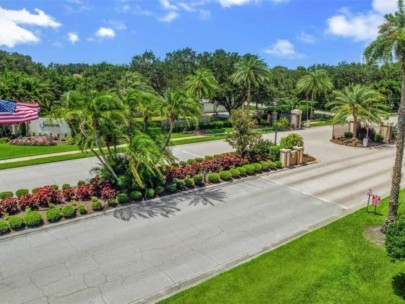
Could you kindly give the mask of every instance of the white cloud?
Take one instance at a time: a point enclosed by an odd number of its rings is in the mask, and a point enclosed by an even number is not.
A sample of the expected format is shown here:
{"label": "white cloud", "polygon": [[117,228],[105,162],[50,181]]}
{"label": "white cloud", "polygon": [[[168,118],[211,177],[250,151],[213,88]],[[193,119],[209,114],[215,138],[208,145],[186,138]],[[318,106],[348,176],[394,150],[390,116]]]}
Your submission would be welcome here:
{"label": "white cloud", "polygon": [[[240,6],[252,3],[259,3],[263,1],[261,0],[217,0],[221,6],[226,7],[236,6]],[[276,4],[285,3],[289,2],[289,0],[269,0],[272,2]]]}
{"label": "white cloud", "polygon": [[378,12],[382,14],[392,13],[396,11],[397,9],[398,1],[396,0],[374,0],[372,6],[375,11]]}
{"label": "white cloud", "polygon": [[113,29],[121,31],[126,30],[127,28],[126,24],[123,21],[119,20],[109,20],[105,22],[109,25],[110,25]]}
{"label": "white cloud", "polygon": [[169,23],[173,21],[179,17],[179,14],[178,13],[174,11],[171,11],[169,12],[164,16],[157,19],[162,22]]}
{"label": "white cloud", "polygon": [[77,42],[79,41],[79,37],[77,33],[71,32],[69,32],[68,35],[67,40],[71,42],[73,45]]}
{"label": "white cloud", "polygon": [[316,41],[315,36],[305,33],[307,32],[302,31],[297,35],[298,39],[305,43],[312,44],[314,44]]}
{"label": "white cloud", "polygon": [[296,51],[294,46],[289,40],[283,39],[279,39],[272,45],[268,48],[264,50],[265,53],[269,55],[288,59],[298,59],[303,57],[303,54],[299,53]]}
{"label": "white cloud", "polygon": [[56,21],[53,17],[46,14],[42,11],[38,9],[34,9],[35,13],[31,13],[25,9],[19,10],[7,10],[0,7],[0,45],[12,48],[19,44],[38,43],[40,40],[39,36],[30,29],[25,28],[23,26],[51,28],[58,28],[61,24]]}
{"label": "white cloud", "polygon": [[160,3],[162,7],[166,10],[176,10],[178,9],[177,6],[170,3],[170,0],[159,0]]}
{"label": "white cloud", "polygon": [[115,31],[111,28],[103,27],[101,27],[96,31],[95,36],[102,39],[105,38],[109,38],[111,39],[115,37]]}

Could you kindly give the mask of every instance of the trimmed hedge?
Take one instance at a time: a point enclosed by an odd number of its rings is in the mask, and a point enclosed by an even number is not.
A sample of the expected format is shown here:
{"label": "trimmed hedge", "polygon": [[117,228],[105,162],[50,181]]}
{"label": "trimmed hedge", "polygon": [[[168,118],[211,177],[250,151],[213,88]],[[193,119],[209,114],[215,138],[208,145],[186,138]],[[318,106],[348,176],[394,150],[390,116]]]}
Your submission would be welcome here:
{"label": "trimmed hedge", "polygon": [[186,177],[184,180],[185,186],[190,188],[194,186],[194,179],[190,178],[191,177]]}
{"label": "trimmed hedge", "polygon": [[71,218],[75,216],[76,215],[76,211],[75,207],[67,205],[68,206],[64,206],[61,210],[62,215],[66,218]]}
{"label": "trimmed hedge", "polygon": [[10,230],[10,228],[8,224],[5,220],[0,220],[0,235],[2,235],[8,233]]}
{"label": "trimmed hedge", "polygon": [[260,164],[262,166],[262,170],[264,171],[268,171],[270,169],[270,165],[269,162],[265,161],[261,161]]}
{"label": "trimmed hedge", "polygon": [[22,218],[19,216],[10,216],[7,220],[10,227],[10,228],[14,230],[18,230],[24,227],[25,225],[23,218]]}
{"label": "trimmed hedge", "polygon": [[220,175],[221,180],[226,181],[228,181],[232,179],[232,174],[228,171],[222,171],[219,173]]}
{"label": "trimmed hedge", "polygon": [[82,204],[79,204],[77,208],[80,214],[82,214],[82,215],[87,213],[86,207]]}
{"label": "trimmed hedge", "polygon": [[[142,198],[142,193],[139,191],[132,191],[130,194],[130,199],[133,200],[138,200]],[[118,197],[117,198],[118,200]]]}
{"label": "trimmed hedge", "polygon": [[208,181],[211,183],[216,183],[220,182],[220,176],[219,174],[210,172],[208,175]]}
{"label": "trimmed hedge", "polygon": [[60,210],[57,208],[50,208],[46,213],[46,219],[50,222],[56,222],[60,220],[61,218]]}
{"label": "trimmed hedge", "polygon": [[107,200],[107,204],[111,207],[116,207],[118,204],[117,199],[112,198]]}
{"label": "trimmed hedge", "polygon": [[243,167],[246,171],[246,174],[253,174],[255,171],[255,167],[253,165],[249,164],[248,165],[244,165]]}
{"label": "trimmed hedge", "polygon": [[245,168],[243,167],[238,167],[237,169],[240,173],[240,175],[246,175],[247,173]]}
{"label": "trimmed hedge", "polygon": [[194,179],[194,184],[200,186],[204,185],[204,179],[202,174],[197,174],[199,175],[194,176],[193,181]]}
{"label": "trimmed hedge", "polygon": [[117,199],[118,203],[123,204],[125,204],[129,202],[129,196],[128,198],[127,194],[123,193],[119,193],[117,197]]}
{"label": "trimmed hedge", "polygon": [[43,220],[40,213],[37,211],[28,211],[24,216],[24,221],[27,227],[35,227],[39,226],[43,224]]}
{"label": "trimmed hedge", "polygon": [[184,180],[179,180],[179,179],[174,182],[176,182],[176,186],[178,190],[183,190],[186,186],[186,184]]}
{"label": "trimmed hedge", "polygon": [[155,190],[151,188],[147,189],[146,188],[145,195],[148,199],[149,198],[154,198],[155,196]]}
{"label": "trimmed hedge", "polygon": [[241,171],[240,173],[239,169],[233,168],[234,169],[230,169],[229,171],[231,174],[233,178],[239,178],[241,174]]}
{"label": "trimmed hedge", "polygon": [[16,191],[16,196],[19,198],[24,195],[29,194],[29,190],[27,189],[20,189]]}
{"label": "trimmed hedge", "polygon": [[155,189],[156,196],[157,195],[159,195],[163,193],[165,189],[164,188],[163,186],[157,186]]}
{"label": "trimmed hedge", "polygon": [[98,201],[94,202],[92,202],[91,207],[93,211],[99,211],[103,209],[103,208],[102,204]]}
{"label": "trimmed hedge", "polygon": [[10,198],[14,196],[13,192],[9,191],[5,191],[7,192],[0,192],[0,200],[7,198]]}
{"label": "trimmed hedge", "polygon": [[258,173],[262,171],[262,166],[258,163],[253,163],[251,165],[254,167],[254,171]]}
{"label": "trimmed hedge", "polygon": [[71,187],[71,185],[69,184],[63,184],[62,186],[62,190],[70,189]]}
{"label": "trimmed hedge", "polygon": [[176,184],[171,184],[166,187],[166,188],[169,193],[172,193],[176,192],[177,188]]}

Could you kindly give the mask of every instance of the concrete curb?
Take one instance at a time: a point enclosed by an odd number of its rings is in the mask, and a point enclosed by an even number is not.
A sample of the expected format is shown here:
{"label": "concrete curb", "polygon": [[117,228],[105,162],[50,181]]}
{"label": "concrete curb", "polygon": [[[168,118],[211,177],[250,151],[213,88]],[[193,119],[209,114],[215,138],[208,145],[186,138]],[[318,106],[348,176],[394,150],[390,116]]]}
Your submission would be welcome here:
{"label": "concrete curb", "polygon": [[[117,210],[121,210],[130,206],[138,203],[129,204],[115,208],[108,209],[101,212],[96,212],[92,214],[80,216],[72,219],[63,220],[59,222],[45,225],[35,228],[26,228],[23,230],[11,233],[6,235],[0,236],[0,242],[1,242],[35,233],[37,233],[51,229],[57,228],[63,226],[74,224],[79,222],[87,220],[91,220],[99,217],[109,215],[113,213]],[[280,172],[293,169],[307,166],[313,164],[317,163],[317,161],[312,161],[314,162],[309,162],[301,166],[297,166],[289,168],[284,168],[273,171],[270,171],[241,178],[226,182],[224,181],[217,184],[211,184],[201,187],[196,187],[192,189],[187,190],[176,193],[163,196],[162,198],[170,197],[175,197],[177,196],[195,192],[203,189],[207,189],[219,187],[225,187],[229,185],[237,183],[241,183],[245,181],[253,180],[261,177],[266,176]],[[139,203],[149,202],[153,202],[161,200],[160,196],[159,198],[147,199]]]}

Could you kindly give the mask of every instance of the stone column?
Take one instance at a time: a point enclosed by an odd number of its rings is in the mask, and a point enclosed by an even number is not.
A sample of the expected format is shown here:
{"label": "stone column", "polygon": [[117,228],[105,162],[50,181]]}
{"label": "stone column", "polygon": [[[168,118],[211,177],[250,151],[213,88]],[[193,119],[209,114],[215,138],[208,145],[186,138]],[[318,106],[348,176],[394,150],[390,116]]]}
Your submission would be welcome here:
{"label": "stone column", "polygon": [[290,166],[291,150],[292,149],[281,149],[280,152],[280,159],[283,167],[288,167]]}
{"label": "stone column", "polygon": [[301,165],[303,162],[304,151],[304,147],[302,147],[294,146],[293,149],[298,152],[297,157],[297,165]]}
{"label": "stone column", "polygon": [[276,122],[278,121],[278,113],[276,112],[272,112],[272,116],[271,117],[272,121],[272,125]]}
{"label": "stone column", "polygon": [[384,134],[380,134],[384,137],[384,142],[388,144],[390,143],[391,138],[392,134],[392,130],[393,126],[394,123],[387,120],[388,121],[384,121],[383,125],[385,129],[385,130]]}
{"label": "stone column", "polygon": [[301,123],[302,111],[297,109],[291,111],[291,127],[295,128],[296,129],[301,129]]}

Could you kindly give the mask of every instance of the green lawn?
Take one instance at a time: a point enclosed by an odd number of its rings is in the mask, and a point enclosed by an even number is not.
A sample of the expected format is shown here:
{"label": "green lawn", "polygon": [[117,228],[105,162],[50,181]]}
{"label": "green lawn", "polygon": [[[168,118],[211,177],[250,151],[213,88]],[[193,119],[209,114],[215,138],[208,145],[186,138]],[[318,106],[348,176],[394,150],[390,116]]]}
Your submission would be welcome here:
{"label": "green lawn", "polygon": [[[405,287],[405,263],[392,263],[386,254],[384,249],[371,243],[363,237],[363,233],[367,227],[381,225],[385,217],[368,213],[363,209],[355,213],[308,234],[277,249],[209,280],[203,283],[161,302],[166,304],[183,303],[287,303],[291,304],[316,303],[354,303],[358,304],[383,303],[404,303],[404,299],[397,290],[399,286]],[[383,202],[382,212],[386,214],[387,198]],[[401,192],[401,202],[405,200],[405,191]],[[402,203],[401,214],[405,209]]]}
{"label": "green lawn", "polygon": [[191,137],[198,136],[191,132],[182,132],[180,133],[172,133],[171,138],[171,139],[175,139],[189,137]]}
{"label": "green lawn", "polygon": [[79,150],[77,146],[66,145],[46,146],[21,146],[5,144],[0,144],[0,160],[3,160],[16,158],[32,156],[48,154],[63,152],[75,151]]}

